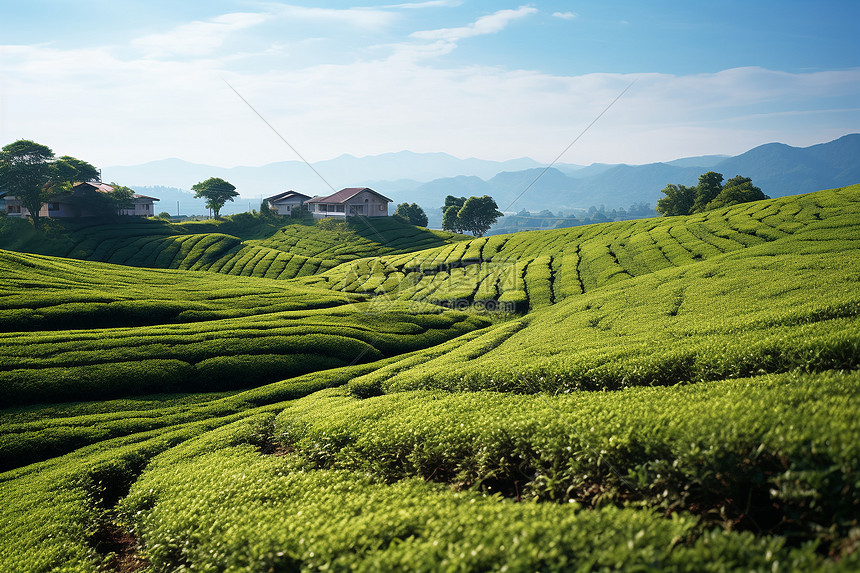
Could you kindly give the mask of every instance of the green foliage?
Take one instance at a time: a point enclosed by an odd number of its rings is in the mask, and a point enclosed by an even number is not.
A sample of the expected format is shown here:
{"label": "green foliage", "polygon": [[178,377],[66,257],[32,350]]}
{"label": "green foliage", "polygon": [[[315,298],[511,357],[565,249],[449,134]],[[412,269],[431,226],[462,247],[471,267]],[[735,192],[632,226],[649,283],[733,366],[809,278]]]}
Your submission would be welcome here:
{"label": "green foliage", "polygon": [[503,215],[498,209],[496,202],[490,197],[485,195],[481,197],[471,197],[467,199],[448,196],[443,211],[443,229],[455,232],[469,231],[478,237],[483,236],[496,220]]}
{"label": "green foliage", "polygon": [[56,160],[53,166],[56,172],[56,180],[63,182],[81,182],[98,181],[100,176],[99,171],[92,165],[84,161],[68,156],[62,156]]}
{"label": "green foliage", "polygon": [[195,191],[195,198],[205,198],[207,208],[212,210],[215,218],[218,219],[220,210],[226,201],[232,201],[239,195],[235,190],[235,186],[220,178],[213,177],[192,186],[192,190]]}
{"label": "green foliage", "polygon": [[753,201],[763,200],[769,198],[757,187],[753,185],[751,179],[739,175],[728,180],[725,186],[715,198],[708,203],[706,209],[715,209]]}
{"label": "green foliage", "polygon": [[[39,230],[20,220],[0,222],[3,244],[56,256],[0,252],[0,393],[8,407],[0,416],[0,569],[11,571],[98,571],[118,568],[111,541],[123,537],[138,549],[137,566],[153,570],[494,570],[847,571],[860,569],[856,532],[859,428],[854,412],[860,390],[860,298],[856,295],[859,187],[729,206],[689,216],[632,221],[467,240],[414,227],[391,217],[328,231],[306,221],[280,227],[256,214],[179,226],[154,220],[112,225],[51,225]],[[512,304],[519,314],[447,310],[473,305]],[[94,262],[109,261],[177,270],[150,270]]]}
{"label": "green foliage", "polygon": [[692,212],[696,199],[696,188],[682,185],[669,184],[661,191],[665,196],[657,201],[656,211],[667,216],[688,215]]}
{"label": "green foliage", "polygon": [[415,203],[410,204],[406,203],[402,203],[397,206],[394,216],[399,217],[410,224],[417,226],[426,227],[428,224],[428,219],[426,214],[422,208]]}
{"label": "green foliage", "polygon": [[666,520],[653,513],[610,507],[597,511],[583,511],[578,504],[559,505],[526,503],[515,504],[495,497],[466,492],[456,493],[414,478],[389,485],[357,472],[327,470],[307,472],[288,459],[260,455],[253,446],[222,447],[185,459],[169,454],[156,458],[158,471],[148,471],[121,504],[121,520],[131,525],[147,549],[146,555],[155,569],[171,569],[179,562],[196,569],[243,571],[278,570],[400,570],[445,571],[480,570],[551,571],[655,568],[696,572],[710,567],[714,550],[722,553],[724,561],[753,570],[769,570],[772,566],[813,567],[822,563],[809,546],[795,551],[772,539],[755,540],[751,535],[722,531],[698,532],[695,519],[683,514]]}
{"label": "green foliage", "polygon": [[668,184],[662,191],[666,196],[658,201],[656,211],[667,216],[687,215],[754,201],[769,199],[759,188],[752,185],[751,179],[739,175],[728,180],[724,186],[722,185],[723,175],[715,172],[708,172],[700,176],[697,187],[687,187],[683,185]]}
{"label": "green foliage", "polygon": [[[562,396],[521,396],[493,393],[461,394],[410,392],[359,400],[334,392],[294,402],[277,417],[275,434],[282,445],[316,468],[356,471],[390,482],[415,477],[517,498],[561,502],[572,500],[590,507],[630,501],[667,511],[696,511],[709,520],[780,534],[830,537],[829,542],[848,534],[860,505],[860,494],[845,490],[860,477],[856,464],[860,427],[852,414],[852,405],[860,395],[860,375],[830,372],[819,375],[792,374],[665,388],[641,388],[612,393],[580,393]],[[826,521],[839,530],[824,534],[815,525]]]}
{"label": "green foliage", "polygon": [[50,148],[28,140],[19,140],[3,147],[0,151],[0,186],[18,198],[29,212],[34,226],[38,226],[39,214],[42,204],[52,196],[51,184],[55,181],[56,172],[53,168],[54,154]]}

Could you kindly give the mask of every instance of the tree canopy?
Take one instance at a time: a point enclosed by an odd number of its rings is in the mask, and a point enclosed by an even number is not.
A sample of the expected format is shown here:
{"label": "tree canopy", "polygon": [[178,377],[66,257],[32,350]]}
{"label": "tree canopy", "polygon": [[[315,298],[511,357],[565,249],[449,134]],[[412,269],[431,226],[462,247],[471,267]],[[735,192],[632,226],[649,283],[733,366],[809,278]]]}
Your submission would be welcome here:
{"label": "tree canopy", "polygon": [[446,201],[443,210],[443,229],[459,233],[466,231],[473,233],[477,237],[483,236],[496,221],[503,215],[498,209],[496,202],[489,195],[480,197],[459,198],[451,196],[446,197]]}
{"label": "tree canopy", "polygon": [[413,225],[417,226],[426,227],[428,224],[428,218],[424,210],[420,206],[415,203],[402,203],[397,205],[394,216],[401,218]]}
{"label": "tree canopy", "polygon": [[56,159],[53,151],[48,147],[29,140],[19,140],[3,147],[0,151],[0,186],[20,200],[23,206],[29,213],[35,227],[39,225],[39,215],[42,205],[58,195],[70,192],[73,182],[96,180],[99,175],[95,167],[84,161],[66,155]]}
{"label": "tree canopy", "polygon": [[688,187],[683,185],[669,184],[661,191],[666,196],[657,201],[656,211],[667,216],[686,215],[747,202],[770,198],[758,188],[754,186],[751,179],[738,175],[730,179],[723,185],[723,174],[711,171],[700,176],[698,184],[694,187]]}
{"label": "tree canopy", "polygon": [[232,201],[239,195],[235,190],[237,188],[223,179],[213,177],[192,186],[192,188],[195,192],[195,198],[206,198],[206,208],[212,209],[215,219],[219,218],[220,210],[227,200]]}

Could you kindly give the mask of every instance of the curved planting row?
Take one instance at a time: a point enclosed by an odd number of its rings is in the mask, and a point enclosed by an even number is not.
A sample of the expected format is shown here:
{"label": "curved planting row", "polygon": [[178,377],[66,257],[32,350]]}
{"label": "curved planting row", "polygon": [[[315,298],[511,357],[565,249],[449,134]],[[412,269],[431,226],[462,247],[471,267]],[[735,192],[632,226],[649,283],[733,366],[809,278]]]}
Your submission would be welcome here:
{"label": "curved planting row", "polygon": [[325,289],[317,289],[280,282],[216,276],[212,274],[145,269],[70,259],[0,251],[0,332],[93,328],[186,322],[333,306],[356,301],[358,297]]}
{"label": "curved planting row", "polygon": [[256,386],[303,373],[376,360],[435,345],[487,324],[483,319],[431,306],[389,305],[382,309],[362,303],[342,308],[278,312],[261,315],[184,324],[167,324],[126,328],[0,333],[0,407],[24,403],[93,399],[159,392],[192,391],[209,391]]}
{"label": "curved planting row", "polygon": [[[482,238],[409,254],[384,256],[371,263],[359,261],[314,278],[308,283],[343,291],[383,295],[403,300],[425,300],[450,306],[490,299],[497,303],[510,303],[514,310],[534,309],[558,302],[566,297],[668,268],[684,266],[731,252],[783,239],[802,231],[820,228],[828,219],[856,217],[860,207],[860,185],[802,196],[754,202],[692,216],[628,221],[549,231],[537,231]],[[495,282],[487,283],[488,273]]]}

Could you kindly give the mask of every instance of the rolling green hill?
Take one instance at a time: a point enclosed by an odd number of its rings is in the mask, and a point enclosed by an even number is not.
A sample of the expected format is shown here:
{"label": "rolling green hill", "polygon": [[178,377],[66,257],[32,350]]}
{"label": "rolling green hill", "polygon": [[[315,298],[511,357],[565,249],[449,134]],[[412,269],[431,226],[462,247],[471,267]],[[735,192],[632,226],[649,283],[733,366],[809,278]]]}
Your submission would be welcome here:
{"label": "rolling green hill", "polygon": [[239,214],[220,221],[204,221],[173,224],[160,220],[117,221],[112,223],[51,221],[47,235],[36,234],[25,221],[10,219],[0,220],[0,246],[12,250],[140,267],[216,272],[229,275],[284,279],[310,275],[333,268],[340,263],[375,254],[396,254],[463,240],[461,235],[418,228],[393,218],[374,220],[355,220],[330,230],[308,221],[292,221],[275,217],[257,217],[247,214]]}
{"label": "rolling green hill", "polygon": [[[357,228],[327,231],[298,224],[279,229],[204,224],[114,228],[61,229],[32,243],[41,254],[0,251],[0,472],[0,569],[14,571],[95,571],[490,570],[851,571],[860,568],[856,515],[860,515],[860,375],[860,256],[860,190],[858,186],[752,203],[694,216],[643,220],[459,241],[390,223],[376,239]],[[244,272],[260,252],[320,261],[312,273]],[[212,243],[236,241],[234,254],[215,256],[207,272],[189,272]],[[254,252],[237,273],[222,269],[244,249]]]}

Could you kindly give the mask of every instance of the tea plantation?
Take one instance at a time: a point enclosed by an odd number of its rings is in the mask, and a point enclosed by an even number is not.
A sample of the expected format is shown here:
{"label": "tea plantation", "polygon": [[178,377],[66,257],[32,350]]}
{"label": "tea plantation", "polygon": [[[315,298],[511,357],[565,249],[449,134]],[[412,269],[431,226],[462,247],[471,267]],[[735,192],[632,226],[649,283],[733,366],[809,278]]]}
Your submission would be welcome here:
{"label": "tea plantation", "polygon": [[860,249],[860,185],[805,195],[755,202],[698,214],[464,240],[392,221],[327,229],[307,224],[248,220],[173,225],[156,221],[94,226],[52,226],[39,235],[10,220],[0,225],[0,361],[0,571],[769,571],[855,571],[860,569]]}

